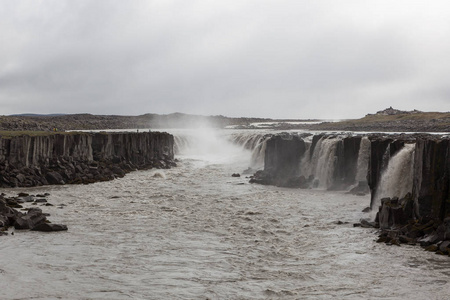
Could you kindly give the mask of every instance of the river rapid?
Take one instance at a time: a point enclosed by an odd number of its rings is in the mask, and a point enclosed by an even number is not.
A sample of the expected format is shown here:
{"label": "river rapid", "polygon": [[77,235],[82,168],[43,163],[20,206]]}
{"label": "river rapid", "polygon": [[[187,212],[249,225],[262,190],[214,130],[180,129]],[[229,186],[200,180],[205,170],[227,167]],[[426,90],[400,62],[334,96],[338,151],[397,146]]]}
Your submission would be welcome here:
{"label": "river rapid", "polygon": [[84,185],[52,186],[3,190],[9,197],[23,191],[32,194],[49,192],[48,201],[54,205],[43,207],[43,211],[51,214],[51,222],[67,224],[68,232],[50,233],[22,231],[0,238],[0,299],[362,299],[448,299],[450,292],[450,258],[423,251],[417,246],[391,246],[375,243],[377,230],[352,227],[362,218],[368,216],[361,211],[370,204],[370,198],[317,189],[292,189],[249,184],[247,176],[231,177],[232,173],[240,173],[249,166],[251,152],[228,142],[224,136],[208,133],[205,140],[198,140],[179,150],[178,167],[168,170],[136,171],[113,181]]}

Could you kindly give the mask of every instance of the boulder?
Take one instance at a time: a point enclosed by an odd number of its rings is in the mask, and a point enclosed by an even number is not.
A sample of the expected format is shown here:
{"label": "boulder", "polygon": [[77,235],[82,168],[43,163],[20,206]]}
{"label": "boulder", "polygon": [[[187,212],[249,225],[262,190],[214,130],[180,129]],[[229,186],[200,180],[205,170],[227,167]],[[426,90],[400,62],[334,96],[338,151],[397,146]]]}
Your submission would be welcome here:
{"label": "boulder", "polygon": [[54,171],[52,172],[47,173],[45,177],[49,184],[61,185],[65,184],[65,183],[62,176],[57,172]]}
{"label": "boulder", "polygon": [[43,214],[41,209],[39,208],[34,207],[29,209],[26,215],[17,216],[15,221],[14,226],[17,229],[31,229],[38,225],[38,224],[46,222],[46,216]]}
{"label": "boulder", "polygon": [[441,251],[443,253],[447,254],[449,251],[450,245],[450,241],[442,241],[444,242],[440,243],[439,247],[439,251]]}
{"label": "boulder", "polygon": [[268,185],[272,184],[273,180],[272,179],[272,175],[268,172],[261,170],[259,171],[257,171],[252,177],[249,182],[251,183],[255,183],[264,185]]}
{"label": "boulder", "polygon": [[30,229],[33,231],[51,232],[56,231],[67,231],[68,229],[66,225],[49,223],[42,223],[38,224]]}
{"label": "boulder", "polygon": [[47,200],[44,198],[40,198],[38,199],[37,199],[33,202],[38,203],[47,203]]}

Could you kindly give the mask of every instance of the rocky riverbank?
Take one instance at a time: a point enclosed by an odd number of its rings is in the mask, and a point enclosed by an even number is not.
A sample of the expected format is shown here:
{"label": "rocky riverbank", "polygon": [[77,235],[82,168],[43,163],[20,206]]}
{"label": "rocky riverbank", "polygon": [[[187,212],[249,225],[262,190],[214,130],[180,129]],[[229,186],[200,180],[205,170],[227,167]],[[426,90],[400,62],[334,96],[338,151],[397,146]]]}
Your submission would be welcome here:
{"label": "rocky riverbank", "polygon": [[37,196],[21,193],[16,197],[7,197],[3,194],[0,195],[0,236],[3,235],[14,234],[14,231],[9,229],[12,228],[19,230],[29,230],[46,232],[61,231],[69,230],[66,225],[51,223],[47,218],[50,214],[43,213],[42,209],[38,207],[30,207],[24,208],[24,204],[47,206],[51,206],[52,204],[47,202],[46,197],[50,194],[38,195]]}

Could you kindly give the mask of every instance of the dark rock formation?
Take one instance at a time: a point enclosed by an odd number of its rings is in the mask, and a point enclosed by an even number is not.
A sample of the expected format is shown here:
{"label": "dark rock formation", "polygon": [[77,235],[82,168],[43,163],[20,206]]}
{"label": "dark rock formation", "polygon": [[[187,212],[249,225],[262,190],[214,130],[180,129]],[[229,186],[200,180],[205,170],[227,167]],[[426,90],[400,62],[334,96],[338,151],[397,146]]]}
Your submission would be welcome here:
{"label": "dark rock formation", "polygon": [[337,143],[337,148],[335,152],[335,164],[333,176],[333,185],[328,189],[335,190],[344,190],[355,183],[356,179],[358,156],[362,137],[358,136],[354,136],[350,137],[346,137]]}
{"label": "dark rock formation", "polygon": [[292,179],[298,176],[300,161],[306,150],[305,142],[298,135],[292,135],[285,134],[281,135],[277,135],[270,138],[267,142],[265,154],[265,162],[264,171],[260,171],[255,174],[250,182],[252,183],[269,184],[280,186],[290,186],[295,185]]}
{"label": "dark rock formation", "polygon": [[5,198],[2,194],[0,197],[0,233],[4,233],[2,235],[6,234],[7,229],[11,226],[18,230],[22,230],[29,229],[35,231],[44,231],[48,232],[55,231],[64,231],[68,229],[66,225],[56,224],[50,223],[47,219],[48,214],[43,213],[40,208],[34,207],[28,209],[27,213],[23,213],[13,208],[16,207],[18,198]]}
{"label": "dark rock formation", "polygon": [[120,177],[133,170],[151,168],[169,168],[175,165],[173,161],[173,136],[167,133],[151,132],[141,133],[74,133],[30,136],[26,135],[11,137],[0,137],[0,187],[26,187],[53,184],[78,183],[88,183],[109,180]]}
{"label": "dark rock formation", "polygon": [[[442,243],[450,239],[450,136],[419,134],[408,135],[404,134],[386,136],[379,134],[369,135],[370,147],[368,160],[367,181],[356,181],[357,169],[361,138],[356,136],[316,135],[311,139],[309,150],[301,136],[284,134],[272,137],[267,141],[264,170],[256,172],[250,182],[290,187],[312,188],[318,186],[317,179],[305,172],[301,168],[317,169],[309,164],[326,164],[325,175],[332,174],[325,186],[329,189],[348,189],[353,186],[349,193],[364,194],[370,187],[371,197],[371,209],[379,212],[374,223],[366,222],[382,229],[380,240],[394,245],[419,243],[424,246],[434,245],[438,252],[447,251],[448,245]],[[394,168],[388,162],[408,144],[407,154],[398,157],[407,162],[412,174],[413,181],[401,186],[405,195],[395,195],[382,199],[379,207],[380,200],[375,198],[383,187],[380,183],[384,172],[389,168]],[[410,178],[401,167],[396,166],[403,172],[397,173],[398,178],[390,178],[392,185],[403,183]]]}
{"label": "dark rock formation", "polygon": [[[252,183],[269,184],[288,187],[307,188],[317,187],[320,184],[319,179],[308,173],[303,169],[307,166],[301,164],[303,160],[310,161],[304,164],[308,165],[322,163],[330,165],[329,169],[331,170],[330,182],[326,183],[328,189],[333,190],[345,190],[357,183],[356,179],[358,158],[362,137],[360,136],[352,136],[342,137],[334,135],[314,135],[309,146],[309,151],[304,138],[305,136],[283,134],[273,136],[266,141],[265,160],[264,171],[260,171],[255,174],[250,182]],[[312,158],[317,153],[325,152],[329,150],[330,153],[324,157]],[[324,149],[327,145],[329,149]],[[324,162],[321,160],[329,160]]]}
{"label": "dark rock formation", "polygon": [[416,141],[415,154],[414,177],[413,193],[414,199],[416,205],[415,210],[417,217],[426,220],[432,219],[441,221],[450,216],[450,139],[430,139],[421,138]]}
{"label": "dark rock formation", "polygon": [[66,225],[47,223],[41,223],[30,229],[33,231],[51,232],[56,231],[64,231],[68,230],[67,226]]}
{"label": "dark rock formation", "polygon": [[[449,254],[444,242],[450,240],[450,139],[446,137],[421,135],[420,136],[398,137],[402,140],[372,140],[372,147],[368,178],[372,194],[372,204],[379,185],[378,185],[381,174],[386,168],[387,162],[379,162],[386,159],[386,153],[392,155],[407,143],[415,142],[412,190],[402,198],[390,198],[382,199],[376,221],[382,230],[379,241],[395,244],[408,243],[419,243],[430,251],[435,251],[441,254]],[[384,151],[385,155],[381,155]]]}

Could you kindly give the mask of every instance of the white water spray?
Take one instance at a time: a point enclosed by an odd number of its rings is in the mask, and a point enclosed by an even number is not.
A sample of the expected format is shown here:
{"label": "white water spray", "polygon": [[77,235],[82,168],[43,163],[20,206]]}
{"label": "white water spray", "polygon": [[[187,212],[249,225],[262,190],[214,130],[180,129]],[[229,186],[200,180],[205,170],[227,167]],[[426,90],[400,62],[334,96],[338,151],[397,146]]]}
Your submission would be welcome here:
{"label": "white water spray", "polygon": [[247,168],[249,165],[251,155],[251,151],[233,143],[228,137],[228,133],[224,131],[206,127],[192,130],[180,130],[171,132],[175,137],[175,152],[178,157],[204,161],[210,164],[237,164],[241,165],[243,169]]}
{"label": "white water spray", "polygon": [[404,197],[407,193],[412,192],[413,182],[414,158],[414,154],[415,144],[405,144],[403,148],[391,157],[386,168],[381,175],[380,181],[377,187],[374,204],[372,208],[376,210],[381,204],[381,199],[388,197],[390,198],[395,197]]}
{"label": "white water spray", "polygon": [[266,145],[267,140],[269,135],[265,134],[257,133],[247,134],[249,133],[238,133],[233,135],[229,138],[234,144],[238,145],[243,148],[251,151],[251,157],[249,166],[253,170],[259,170],[264,168],[264,164]]}
{"label": "white water spray", "polygon": [[336,163],[336,153],[337,145],[342,140],[338,137],[332,137],[332,138],[324,136],[317,143],[315,147],[311,157],[310,150],[311,152],[311,147],[306,151],[301,163],[300,170],[301,174],[307,178],[313,175],[314,179],[318,181],[318,188],[327,188],[331,186],[333,181],[333,175]]}

